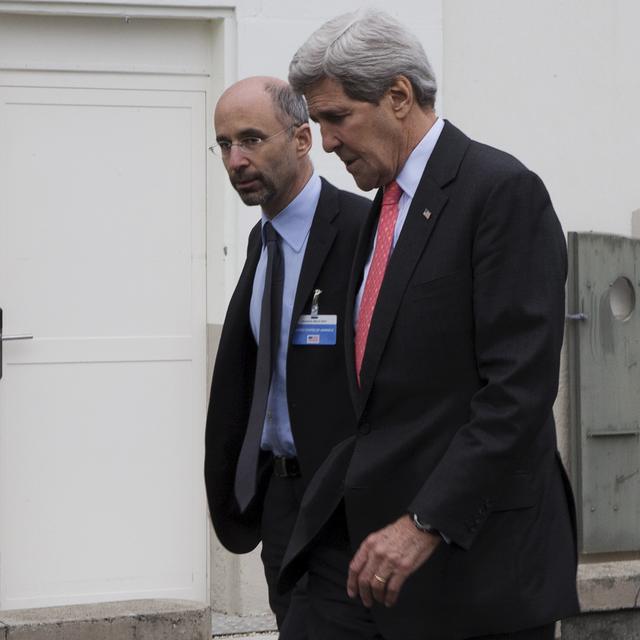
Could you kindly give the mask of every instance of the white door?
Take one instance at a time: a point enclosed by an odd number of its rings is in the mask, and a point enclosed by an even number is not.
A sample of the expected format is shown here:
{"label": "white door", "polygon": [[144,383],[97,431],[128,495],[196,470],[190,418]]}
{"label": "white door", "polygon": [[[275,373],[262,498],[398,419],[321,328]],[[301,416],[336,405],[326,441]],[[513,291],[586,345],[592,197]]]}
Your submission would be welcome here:
{"label": "white door", "polygon": [[[117,20],[1,17],[0,28],[0,140],[0,296],[5,334],[29,332],[34,340],[3,343],[3,376],[0,382],[0,609],[137,598],[158,597],[207,599],[207,516],[202,484],[202,455],[206,400],[205,212],[206,208],[206,74],[191,74],[186,85],[174,69],[160,69],[172,60],[170,48],[189,38],[207,38],[198,25],[148,20],[133,26]],[[7,57],[21,57],[33,68],[16,67]],[[159,51],[152,74],[144,58]],[[186,59],[198,47],[191,42],[179,55]],[[144,38],[145,52],[134,48]]]}

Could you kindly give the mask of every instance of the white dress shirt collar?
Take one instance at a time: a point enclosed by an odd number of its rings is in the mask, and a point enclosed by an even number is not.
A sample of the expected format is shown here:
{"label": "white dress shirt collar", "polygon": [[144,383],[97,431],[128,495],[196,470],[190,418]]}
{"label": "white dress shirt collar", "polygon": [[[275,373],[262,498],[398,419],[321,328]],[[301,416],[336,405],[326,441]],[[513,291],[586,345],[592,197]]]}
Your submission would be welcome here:
{"label": "white dress shirt collar", "polygon": [[438,140],[444,126],[444,119],[438,118],[411,153],[405,163],[396,180],[403,192],[411,200],[414,196],[426,165]]}

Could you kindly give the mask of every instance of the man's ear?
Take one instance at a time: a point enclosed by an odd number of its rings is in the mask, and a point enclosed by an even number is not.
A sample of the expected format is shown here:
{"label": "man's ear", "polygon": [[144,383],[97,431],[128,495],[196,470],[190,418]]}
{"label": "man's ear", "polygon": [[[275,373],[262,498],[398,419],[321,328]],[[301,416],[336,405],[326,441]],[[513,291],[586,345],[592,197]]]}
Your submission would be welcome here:
{"label": "man's ear", "polygon": [[303,157],[308,154],[312,146],[312,135],[310,127],[308,123],[304,123],[297,127],[294,134],[296,141],[296,148],[299,157]]}
{"label": "man's ear", "polygon": [[407,77],[403,75],[399,75],[395,79],[385,95],[389,102],[392,111],[398,119],[404,119],[411,109],[415,101],[413,87]]}

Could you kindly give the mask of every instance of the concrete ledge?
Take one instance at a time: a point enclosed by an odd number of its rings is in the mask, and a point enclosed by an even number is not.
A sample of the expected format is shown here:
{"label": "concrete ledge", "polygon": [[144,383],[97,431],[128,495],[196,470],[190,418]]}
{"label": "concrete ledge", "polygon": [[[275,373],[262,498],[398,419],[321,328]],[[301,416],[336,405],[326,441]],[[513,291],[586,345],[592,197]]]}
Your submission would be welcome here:
{"label": "concrete ledge", "polygon": [[606,561],[581,561],[578,571],[578,590],[582,614],[576,617],[564,620],[561,624],[561,640],[639,640],[640,633],[640,560],[632,559]]}
{"label": "concrete ledge", "polygon": [[277,628],[275,616],[271,613],[259,615],[243,616],[222,613],[213,611],[212,614],[212,636],[222,636],[243,635],[268,632],[275,632]]}
{"label": "concrete ledge", "polygon": [[628,609],[637,609],[640,605],[640,560],[619,561],[588,563],[580,563],[578,573],[578,590],[582,612],[613,611]]}
{"label": "concrete ledge", "polygon": [[172,600],[133,600],[129,601],[72,606],[0,611],[0,640],[211,640],[211,617],[208,605],[192,601]]}

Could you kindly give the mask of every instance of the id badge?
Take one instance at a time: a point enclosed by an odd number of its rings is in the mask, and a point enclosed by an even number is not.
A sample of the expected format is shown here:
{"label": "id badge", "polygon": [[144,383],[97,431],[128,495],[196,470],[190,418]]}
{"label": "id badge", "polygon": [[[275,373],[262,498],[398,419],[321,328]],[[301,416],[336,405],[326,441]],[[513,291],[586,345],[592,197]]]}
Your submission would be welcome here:
{"label": "id badge", "polygon": [[292,344],[296,345],[313,346],[321,346],[336,345],[337,327],[337,315],[301,315],[295,328],[293,333]]}

